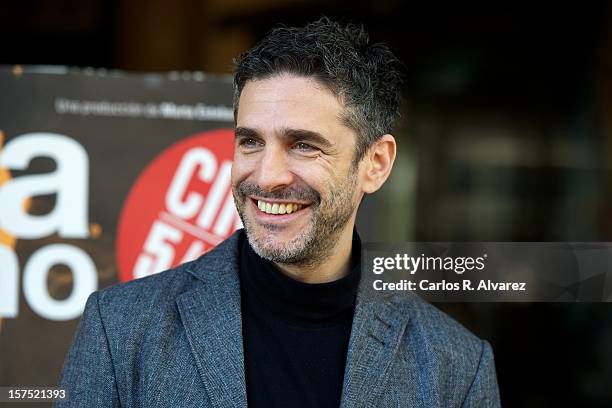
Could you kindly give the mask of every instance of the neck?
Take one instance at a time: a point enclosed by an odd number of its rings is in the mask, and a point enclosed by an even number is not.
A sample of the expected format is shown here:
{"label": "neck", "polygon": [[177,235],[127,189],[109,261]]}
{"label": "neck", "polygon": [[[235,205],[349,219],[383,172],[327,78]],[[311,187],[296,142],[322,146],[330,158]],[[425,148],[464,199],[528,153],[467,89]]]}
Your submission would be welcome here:
{"label": "neck", "polygon": [[352,242],[354,223],[349,224],[340,233],[336,240],[336,244],[330,250],[327,256],[324,256],[316,262],[300,264],[292,264],[274,263],[283,273],[300,282],[313,284],[330,282],[340,279],[349,273],[352,248]]}

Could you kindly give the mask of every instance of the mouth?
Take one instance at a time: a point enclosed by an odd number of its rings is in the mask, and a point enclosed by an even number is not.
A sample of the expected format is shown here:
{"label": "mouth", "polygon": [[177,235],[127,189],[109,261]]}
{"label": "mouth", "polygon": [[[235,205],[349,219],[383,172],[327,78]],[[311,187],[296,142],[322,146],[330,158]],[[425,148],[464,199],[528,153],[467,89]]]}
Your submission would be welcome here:
{"label": "mouth", "polygon": [[259,209],[264,213],[277,215],[290,214],[298,211],[302,209],[305,205],[300,203],[288,202],[272,202],[261,200],[256,200],[256,204]]}
{"label": "mouth", "polygon": [[293,218],[295,215],[300,213],[310,206],[310,204],[286,201],[274,201],[255,198],[250,198],[251,201],[261,215],[272,216],[275,218]]}

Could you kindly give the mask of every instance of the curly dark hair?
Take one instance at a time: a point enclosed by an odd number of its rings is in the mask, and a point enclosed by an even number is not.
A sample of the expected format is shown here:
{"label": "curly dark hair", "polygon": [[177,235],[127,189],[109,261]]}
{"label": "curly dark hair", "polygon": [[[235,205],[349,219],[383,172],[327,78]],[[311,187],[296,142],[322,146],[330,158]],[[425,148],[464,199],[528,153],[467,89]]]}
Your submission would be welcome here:
{"label": "curly dark hair", "polygon": [[326,17],[323,17],[301,28],[280,26],[268,33],[260,43],[235,59],[234,86],[234,115],[236,119],[240,95],[247,81],[266,78],[283,73],[288,73],[306,77],[312,77],[329,88],[343,102],[345,109],[343,120],[345,124],[356,132],[358,136],[356,147],[355,162],[359,161],[371,145],[383,135],[391,132],[395,120],[399,113],[401,76],[400,71],[401,64],[386,44],[380,43],[370,44],[369,36],[364,27],[360,25],[338,23]]}

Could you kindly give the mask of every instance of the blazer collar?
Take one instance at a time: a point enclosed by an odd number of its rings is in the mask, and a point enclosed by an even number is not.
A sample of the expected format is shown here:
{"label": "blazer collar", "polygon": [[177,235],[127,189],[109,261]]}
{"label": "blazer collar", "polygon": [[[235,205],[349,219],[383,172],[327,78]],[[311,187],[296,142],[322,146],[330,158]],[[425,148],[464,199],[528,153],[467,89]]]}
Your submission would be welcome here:
{"label": "blazer collar", "polygon": [[[204,256],[188,265],[187,271],[202,282],[197,288],[178,297],[177,304],[199,372],[215,407],[247,407],[244,367],[239,273],[238,268],[240,237],[243,232],[239,230]],[[410,316],[410,310],[398,295],[386,296],[372,288],[370,280],[366,270],[362,275],[358,291],[346,362],[341,403],[342,408],[375,405],[373,400],[384,383],[400,344]]]}
{"label": "blazer collar", "polygon": [[238,266],[239,231],[205,255],[188,265],[187,271],[202,282],[193,290],[185,293],[177,298],[178,309],[201,377],[205,385],[213,406],[217,408],[246,407],[247,403],[244,369],[244,354],[243,349],[239,275]]}
{"label": "blazer collar", "polygon": [[376,400],[390,373],[391,366],[395,360],[397,354],[410,318],[410,309],[404,297],[396,294],[386,294],[373,289],[371,277],[363,266],[365,254],[362,250],[362,273],[358,293],[347,355],[343,384],[343,389],[340,407],[345,408],[377,406]]}

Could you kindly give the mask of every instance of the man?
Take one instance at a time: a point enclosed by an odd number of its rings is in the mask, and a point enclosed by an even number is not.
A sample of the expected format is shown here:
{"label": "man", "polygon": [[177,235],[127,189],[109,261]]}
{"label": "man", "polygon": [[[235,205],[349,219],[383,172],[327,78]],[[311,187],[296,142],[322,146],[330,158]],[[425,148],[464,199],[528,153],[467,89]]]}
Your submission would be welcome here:
{"label": "man", "polygon": [[199,259],[154,276],[107,288],[91,295],[65,365],[61,386],[68,388],[72,404],[86,406],[180,406],[249,407],[482,407],[500,406],[491,348],[441,312],[412,295],[387,296],[369,289],[360,273],[361,242],[353,227],[362,196],[377,191],[389,176],[395,158],[396,144],[390,133],[399,105],[398,61],[384,44],[370,44],[363,28],[341,25],[324,18],[301,28],[279,28],[238,59],[235,74],[235,150],[231,185],[244,228]]}

